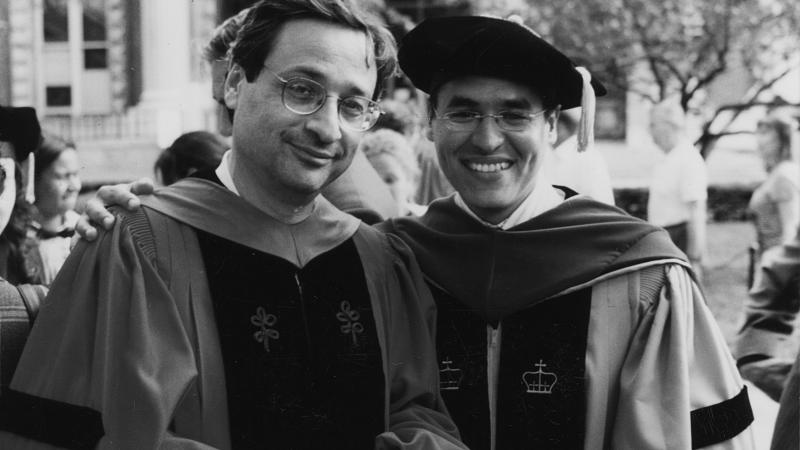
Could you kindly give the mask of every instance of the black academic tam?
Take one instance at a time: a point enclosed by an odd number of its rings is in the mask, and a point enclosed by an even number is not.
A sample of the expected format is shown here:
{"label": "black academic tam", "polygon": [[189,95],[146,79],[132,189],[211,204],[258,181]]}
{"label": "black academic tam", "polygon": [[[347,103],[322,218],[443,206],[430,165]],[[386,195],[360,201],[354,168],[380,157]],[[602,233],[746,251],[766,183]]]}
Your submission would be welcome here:
{"label": "black academic tam", "polygon": [[41,140],[41,130],[35,109],[30,107],[8,107],[0,106],[0,141],[10,142],[14,145],[16,160],[21,161],[25,160],[29,153],[33,152],[40,144]]}
{"label": "black academic tam", "polygon": [[[510,20],[478,16],[428,18],[407,34],[400,43],[399,56],[400,67],[416,87],[429,94],[447,81],[459,76],[472,75],[486,76],[508,79],[531,86],[542,98],[547,108],[559,105],[564,109],[581,106],[582,78],[569,58],[528,28]],[[605,88],[597,79],[592,79],[591,83],[596,95],[601,96],[607,92]]]}

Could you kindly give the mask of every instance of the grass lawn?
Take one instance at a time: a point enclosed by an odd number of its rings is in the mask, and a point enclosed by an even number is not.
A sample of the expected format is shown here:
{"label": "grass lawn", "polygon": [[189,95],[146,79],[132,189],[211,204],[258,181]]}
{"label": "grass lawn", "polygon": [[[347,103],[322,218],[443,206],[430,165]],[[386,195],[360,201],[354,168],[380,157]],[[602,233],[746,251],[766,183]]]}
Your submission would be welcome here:
{"label": "grass lawn", "polygon": [[741,319],[742,309],[747,296],[748,247],[755,237],[753,226],[748,222],[729,222],[715,223],[708,224],[707,237],[707,259],[702,284],[709,306],[718,322],[729,344],[731,343]]}
{"label": "grass lawn", "polygon": [[[747,298],[748,247],[755,237],[753,226],[747,222],[723,222],[721,223],[709,223],[707,249],[708,259],[702,284],[709,306],[730,346],[742,319],[742,310]],[[748,383],[750,399],[754,412],[755,420],[753,427],[756,449],[768,450],[770,442],[778,405],[753,385]],[[800,339],[794,339],[795,346]]]}

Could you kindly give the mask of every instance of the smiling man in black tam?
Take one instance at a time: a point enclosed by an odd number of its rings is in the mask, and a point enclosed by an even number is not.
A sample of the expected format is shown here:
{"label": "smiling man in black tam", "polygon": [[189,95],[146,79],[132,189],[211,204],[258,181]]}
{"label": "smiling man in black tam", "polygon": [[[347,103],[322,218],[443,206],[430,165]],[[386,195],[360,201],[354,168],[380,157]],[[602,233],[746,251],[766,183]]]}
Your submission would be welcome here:
{"label": "smiling man in black tam", "polygon": [[[559,110],[583,106],[578,145],[584,149],[591,141],[595,94],[604,94],[606,89],[587,72],[519,22],[485,17],[453,17],[426,20],[404,37],[399,50],[400,66],[418,88],[430,94],[430,139],[434,142],[442,169],[457,193],[432,203],[424,217],[394,219],[379,226],[403,239],[413,250],[435,295],[438,308],[437,346],[440,375],[440,390],[465,443],[472,449],[625,449],[752,448],[752,412],[747,394],[728,349],[685,259],[664,230],[629,216],[621,210],[549,183],[547,155],[552,151]],[[131,196],[120,187],[105,199],[124,204]],[[94,210],[97,222],[108,216]]]}
{"label": "smiling man in black tam", "polygon": [[579,142],[583,149],[591,140],[594,94],[604,95],[606,88],[531,30],[515,21],[483,17],[451,17],[425,20],[401,41],[399,65],[417,87],[430,95],[430,133],[443,171],[458,193],[434,202],[422,219],[398,219],[385,223],[385,230],[398,235],[412,248],[434,290],[438,308],[438,352],[443,396],[466,444],[475,449],[542,448],[680,449],[718,444],[722,448],[750,448],[752,414],[745,387],[683,254],[670,241],[665,231],[626,215],[623,211],[549,183],[547,153],[552,151],[559,110],[583,106]]}
{"label": "smiling man in black tam", "polygon": [[41,141],[41,130],[39,122],[37,118],[35,109],[30,107],[6,107],[0,106],[0,141],[6,144],[10,144],[9,149],[14,157],[22,162],[28,155],[37,148]]}

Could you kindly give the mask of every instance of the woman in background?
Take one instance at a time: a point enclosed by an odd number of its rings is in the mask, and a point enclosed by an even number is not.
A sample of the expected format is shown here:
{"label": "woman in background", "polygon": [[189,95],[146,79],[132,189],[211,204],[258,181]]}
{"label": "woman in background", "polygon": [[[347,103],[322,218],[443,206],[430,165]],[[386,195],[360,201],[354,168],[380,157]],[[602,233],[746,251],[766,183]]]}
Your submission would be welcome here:
{"label": "woman in background", "polygon": [[41,144],[35,153],[34,185],[36,214],[35,226],[39,240],[39,252],[43,265],[42,282],[49,285],[53,280],[69,254],[71,240],[79,215],[74,211],[81,186],[81,181],[79,177],[80,164],[74,144],[51,135],[45,135]]}
{"label": "woman in background", "polygon": [[750,200],[749,205],[756,231],[756,244],[753,254],[752,266],[756,267],[763,252],[774,246],[792,241],[796,234],[800,223],[800,167],[792,158],[792,121],[772,113],[759,121],[756,132],[757,146],[767,174],[765,181],[755,189]]}

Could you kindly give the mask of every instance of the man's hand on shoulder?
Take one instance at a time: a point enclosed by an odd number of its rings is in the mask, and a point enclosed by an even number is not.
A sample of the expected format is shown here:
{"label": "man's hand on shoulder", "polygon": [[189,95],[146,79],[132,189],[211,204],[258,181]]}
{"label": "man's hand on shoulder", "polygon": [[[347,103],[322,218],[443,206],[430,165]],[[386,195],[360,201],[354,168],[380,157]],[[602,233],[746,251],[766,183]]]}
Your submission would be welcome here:
{"label": "man's hand on shoulder", "polygon": [[102,186],[97,192],[95,196],[87,201],[84,214],[79,220],[76,226],[77,233],[85,240],[92,241],[97,237],[97,227],[101,226],[108,231],[113,225],[116,218],[105,208],[109,206],[120,206],[130,211],[134,211],[140,207],[140,201],[137,195],[149,195],[154,191],[154,182],[148,178],[143,178],[131,183]]}

